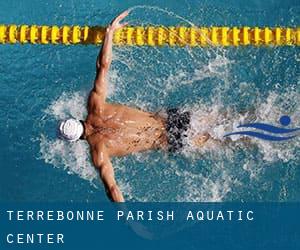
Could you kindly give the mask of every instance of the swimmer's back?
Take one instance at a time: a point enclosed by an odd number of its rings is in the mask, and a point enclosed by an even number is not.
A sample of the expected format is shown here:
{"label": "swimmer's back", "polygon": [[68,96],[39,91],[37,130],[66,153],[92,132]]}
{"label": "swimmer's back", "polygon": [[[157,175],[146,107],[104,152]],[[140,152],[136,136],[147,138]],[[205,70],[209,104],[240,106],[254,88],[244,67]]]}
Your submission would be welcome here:
{"label": "swimmer's back", "polygon": [[165,128],[165,124],[163,119],[151,113],[123,105],[117,104],[103,103],[101,108],[91,109],[86,121],[90,124],[97,130],[97,128],[101,129],[101,138],[99,137],[100,133],[96,133],[93,135],[95,138],[88,140],[91,143],[98,143],[100,140],[104,142],[111,156],[120,156],[136,152],[138,152],[165,146],[166,142]]}

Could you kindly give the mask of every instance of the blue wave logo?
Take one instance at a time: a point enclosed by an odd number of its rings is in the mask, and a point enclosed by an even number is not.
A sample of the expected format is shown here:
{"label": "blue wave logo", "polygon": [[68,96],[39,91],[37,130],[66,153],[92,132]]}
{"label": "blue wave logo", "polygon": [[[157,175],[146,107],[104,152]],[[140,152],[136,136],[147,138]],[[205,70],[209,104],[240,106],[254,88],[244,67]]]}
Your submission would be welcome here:
{"label": "blue wave logo", "polygon": [[[283,127],[277,127],[269,124],[263,123],[250,123],[241,125],[236,128],[250,128],[263,131],[261,132],[257,131],[244,131],[232,132],[224,135],[224,137],[228,137],[234,135],[244,135],[257,138],[260,139],[270,141],[284,141],[292,139],[296,137],[297,133],[296,132],[300,131],[300,128],[283,128],[289,126],[291,123],[291,118],[288,116],[282,116],[279,121],[280,123]],[[268,133],[262,133],[262,132],[267,132]]]}

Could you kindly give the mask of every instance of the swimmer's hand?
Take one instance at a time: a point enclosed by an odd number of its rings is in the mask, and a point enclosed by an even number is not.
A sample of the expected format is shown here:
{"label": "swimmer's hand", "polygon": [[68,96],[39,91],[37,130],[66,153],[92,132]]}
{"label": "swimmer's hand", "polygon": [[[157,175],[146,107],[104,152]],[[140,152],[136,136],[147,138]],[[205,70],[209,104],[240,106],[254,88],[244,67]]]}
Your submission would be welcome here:
{"label": "swimmer's hand", "polygon": [[114,32],[118,29],[125,27],[128,23],[120,23],[129,13],[129,11],[125,11],[113,20],[109,26],[107,27],[105,36],[102,47],[96,61],[96,77],[94,83],[94,87],[92,91],[96,93],[98,97],[98,103],[101,107],[106,100],[107,92],[107,78],[109,70],[112,60],[112,48],[113,42]]}
{"label": "swimmer's hand", "polygon": [[128,17],[129,11],[127,10],[125,11],[115,18],[107,28],[107,32],[115,32],[115,31],[124,27],[129,24],[127,23],[129,22],[121,23],[120,23],[127,15]]}

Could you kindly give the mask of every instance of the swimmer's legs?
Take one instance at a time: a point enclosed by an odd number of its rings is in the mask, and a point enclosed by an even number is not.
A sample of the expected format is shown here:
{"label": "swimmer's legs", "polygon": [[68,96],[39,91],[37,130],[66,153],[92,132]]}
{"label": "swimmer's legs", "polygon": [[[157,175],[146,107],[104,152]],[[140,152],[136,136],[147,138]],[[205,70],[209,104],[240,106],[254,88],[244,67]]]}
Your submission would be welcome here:
{"label": "swimmer's legs", "polygon": [[205,146],[203,145],[212,137],[208,134],[210,133],[205,133],[203,134],[197,135],[193,140],[193,142],[194,146],[199,147]]}
{"label": "swimmer's legs", "polygon": [[250,147],[254,145],[250,138],[246,137],[243,137],[236,141],[232,141],[229,137],[225,140],[221,140],[213,138],[209,133],[203,133],[205,134],[197,135],[192,141],[195,147],[200,148],[204,146],[208,141],[212,142],[216,145],[223,146],[234,146],[238,147],[242,145],[247,146],[245,147]]}
{"label": "swimmer's legs", "polygon": [[[195,147],[199,147],[199,148],[204,146],[208,140],[215,140],[215,139],[211,137],[211,136],[208,132],[202,131],[204,132],[194,135],[194,137],[192,139],[192,143],[193,143]],[[198,126],[201,127],[207,127],[207,124],[215,124],[216,122],[216,116],[215,118],[212,114],[211,116],[202,117],[198,119]]]}
{"label": "swimmer's legs", "polygon": [[[239,145],[240,141],[243,145],[249,146],[253,144],[252,140],[250,138],[246,137],[242,137],[237,141],[232,141],[229,137],[224,140],[215,138],[210,135],[209,130],[205,131],[204,131],[200,134],[195,135],[192,139],[192,141],[195,147],[202,147],[208,142],[212,142],[215,144],[226,146],[233,145]],[[208,124],[210,128],[215,126],[214,125],[218,124],[218,118],[220,114],[216,113],[217,114],[211,114],[208,116],[198,118],[197,121],[199,127],[207,127]],[[241,112],[240,113],[241,115],[246,116],[248,121],[255,121],[257,118],[256,114],[255,109],[249,109],[249,110]],[[229,119],[227,113],[223,112],[221,115],[225,120]]]}

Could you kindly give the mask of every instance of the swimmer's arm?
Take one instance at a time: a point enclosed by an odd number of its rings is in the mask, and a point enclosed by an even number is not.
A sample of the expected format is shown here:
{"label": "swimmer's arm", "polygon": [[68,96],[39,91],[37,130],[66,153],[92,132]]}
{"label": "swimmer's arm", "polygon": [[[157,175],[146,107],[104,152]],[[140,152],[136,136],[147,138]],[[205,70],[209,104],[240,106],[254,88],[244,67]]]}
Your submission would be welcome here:
{"label": "swimmer's arm", "polygon": [[95,149],[92,155],[93,161],[95,166],[99,171],[100,177],[105,187],[106,191],[107,194],[111,201],[116,202],[124,202],[124,199],[122,194],[116,182],[114,175],[114,171],[108,154],[105,146],[102,143],[102,145]]}
{"label": "swimmer's arm", "polygon": [[96,62],[96,76],[94,84],[94,91],[105,99],[107,94],[107,77],[112,60],[112,50],[113,38],[114,32],[118,29],[122,28],[128,24],[126,23],[119,23],[128,15],[129,11],[125,11],[113,20],[109,26],[107,27],[104,41]]}

